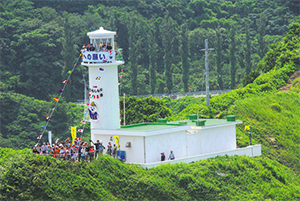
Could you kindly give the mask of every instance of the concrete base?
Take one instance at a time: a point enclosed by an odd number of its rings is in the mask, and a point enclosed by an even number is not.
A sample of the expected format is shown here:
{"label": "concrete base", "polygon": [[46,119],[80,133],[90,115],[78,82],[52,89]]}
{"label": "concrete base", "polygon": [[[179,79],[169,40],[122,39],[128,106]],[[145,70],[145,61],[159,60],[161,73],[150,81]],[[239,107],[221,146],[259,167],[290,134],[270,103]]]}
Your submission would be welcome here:
{"label": "concrete base", "polygon": [[[226,155],[230,156],[237,155],[241,155],[253,157],[262,155],[261,154],[261,144],[257,144],[259,145],[254,145],[242,148],[237,148],[237,149],[219,152],[212,153],[199,155],[195,156],[180,158],[178,158],[174,160],[167,160],[162,162],[146,163],[134,163],[140,165],[144,168],[149,168],[147,169],[154,167],[164,164],[172,164],[184,162],[184,163],[188,163],[195,162],[200,160],[204,160],[210,158],[212,158],[218,156],[222,156]],[[165,157],[168,158],[168,156]]]}

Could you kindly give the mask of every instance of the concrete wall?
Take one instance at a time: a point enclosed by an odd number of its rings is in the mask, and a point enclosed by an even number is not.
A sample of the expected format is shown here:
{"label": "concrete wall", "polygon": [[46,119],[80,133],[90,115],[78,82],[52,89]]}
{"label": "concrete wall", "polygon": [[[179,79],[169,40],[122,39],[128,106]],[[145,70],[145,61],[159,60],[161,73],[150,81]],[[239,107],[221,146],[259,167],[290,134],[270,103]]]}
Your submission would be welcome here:
{"label": "concrete wall", "polygon": [[150,163],[160,161],[161,159],[161,153],[164,152],[166,156],[166,159],[168,159],[170,151],[173,150],[176,159],[177,158],[186,157],[186,131],[179,131],[177,132],[167,133],[159,135],[150,136],[146,136],[145,138],[146,152],[146,163]]}
{"label": "concrete wall", "polygon": [[[143,137],[141,136],[123,136],[119,135],[120,143],[120,147],[121,151],[125,151],[126,153],[126,161],[134,163],[144,163],[144,148]],[[98,140],[102,140],[103,144],[106,148],[105,151],[106,153],[108,141],[109,142],[110,142],[113,144],[111,145],[116,144],[114,139],[113,137],[113,141],[110,141],[110,137],[113,135],[93,134],[92,135],[92,139],[95,143],[97,139]],[[127,142],[131,142],[131,147],[129,148],[125,147],[125,146]]]}
{"label": "concrete wall", "polygon": [[213,127],[209,129],[205,129],[201,130],[201,152],[198,154],[203,154],[216,152],[229,150],[236,149],[236,129],[235,125],[226,125],[228,126],[217,127]]}
{"label": "concrete wall", "polygon": [[184,163],[188,163],[195,162],[200,160],[204,160],[210,158],[212,158],[218,156],[222,156],[227,155],[231,156],[236,155],[242,155],[251,157],[260,156],[261,154],[261,144],[257,144],[259,145],[254,145],[243,148],[239,148],[237,149],[219,152],[194,156],[183,158],[178,158],[174,160],[168,160],[163,162],[159,162],[143,164],[138,164],[140,165],[144,168],[150,168],[165,164],[169,164]]}
{"label": "concrete wall", "polygon": [[202,154],[201,143],[201,130],[198,130],[198,131],[194,133],[190,133],[186,134],[187,136],[187,156],[192,156]]}
{"label": "concrete wall", "polygon": [[[119,100],[118,81],[118,76],[117,65],[102,65],[100,64],[96,66],[89,66],[89,88],[93,89],[93,86],[97,86],[97,89],[103,88],[101,92],[93,93],[89,92],[94,95],[98,95],[103,94],[103,96],[98,99],[90,98],[90,103],[95,102],[97,107],[98,119],[97,121],[91,121],[91,129],[116,129],[120,128]],[[104,69],[104,71],[99,70],[100,67]],[[100,79],[96,79],[96,77],[100,77]]]}

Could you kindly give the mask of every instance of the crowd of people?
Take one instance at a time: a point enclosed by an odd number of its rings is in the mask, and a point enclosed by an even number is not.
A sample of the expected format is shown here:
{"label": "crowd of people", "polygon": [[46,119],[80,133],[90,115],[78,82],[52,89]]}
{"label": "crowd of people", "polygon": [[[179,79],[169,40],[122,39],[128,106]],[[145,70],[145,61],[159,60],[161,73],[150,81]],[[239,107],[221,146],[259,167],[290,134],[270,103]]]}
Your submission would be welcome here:
{"label": "crowd of people", "polygon": [[[94,44],[91,44],[85,45],[85,43],[82,47],[81,51],[82,53],[88,51],[94,51],[97,49],[92,45]],[[108,51],[112,50],[112,47],[110,43],[107,44],[107,46],[104,44],[100,43],[99,45],[99,49],[100,53],[102,51]]]}
{"label": "crowd of people", "polygon": [[102,142],[103,141],[96,140],[98,141],[94,143],[91,139],[89,143],[85,142],[79,138],[76,139],[73,144],[71,143],[69,138],[68,138],[63,142],[58,142],[58,141],[54,144],[50,145],[48,142],[44,142],[42,146],[37,145],[33,147],[32,151],[34,154],[47,155],[61,160],[65,160],[78,161],[78,162],[83,161],[92,162],[94,158],[98,158],[99,154],[104,154],[104,150],[106,149],[106,153],[114,158],[118,157],[117,156],[117,147],[114,143],[113,147],[110,141],[105,149],[105,147]]}

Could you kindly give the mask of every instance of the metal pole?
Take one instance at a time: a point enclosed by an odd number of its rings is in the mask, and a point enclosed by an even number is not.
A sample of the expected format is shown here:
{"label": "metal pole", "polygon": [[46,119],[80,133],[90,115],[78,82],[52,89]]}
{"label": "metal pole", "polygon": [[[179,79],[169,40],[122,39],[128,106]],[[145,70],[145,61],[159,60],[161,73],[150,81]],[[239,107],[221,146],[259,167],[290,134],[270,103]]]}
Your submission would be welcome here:
{"label": "metal pole", "polygon": [[249,145],[252,145],[251,137],[251,133],[249,129]]}
{"label": "metal pole", "polygon": [[205,61],[206,77],[206,106],[209,106],[209,62],[208,58],[209,54],[208,56],[209,51],[214,50],[213,48],[208,48],[208,39],[205,39],[205,49],[200,50],[202,51],[205,51]]}
{"label": "metal pole", "polygon": [[[86,106],[87,103],[86,98],[87,97],[86,94],[86,82],[84,80],[84,105]],[[85,110],[84,111],[85,113]]]}
{"label": "metal pole", "polygon": [[126,125],[126,121],[125,108],[125,96],[126,96],[124,92],[123,94],[123,107],[124,111],[123,115],[124,119],[124,127]]}
{"label": "metal pole", "polygon": [[206,77],[206,106],[209,106],[209,65],[208,61],[209,63],[208,58],[208,39],[205,39],[205,61]]}

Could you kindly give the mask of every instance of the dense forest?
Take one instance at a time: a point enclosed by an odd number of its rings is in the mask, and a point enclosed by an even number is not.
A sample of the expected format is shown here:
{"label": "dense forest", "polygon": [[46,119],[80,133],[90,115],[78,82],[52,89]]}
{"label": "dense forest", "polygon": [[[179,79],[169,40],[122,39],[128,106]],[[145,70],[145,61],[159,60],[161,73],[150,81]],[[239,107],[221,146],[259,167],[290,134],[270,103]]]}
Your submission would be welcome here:
{"label": "dense forest", "polygon": [[[102,25],[105,29],[117,31],[116,41],[119,47],[123,48],[124,66],[120,67],[120,92],[132,95],[139,94],[170,93],[188,91],[191,86],[194,91],[205,90],[204,55],[203,51],[205,38],[209,40],[209,47],[215,49],[210,54],[210,83],[211,89],[233,89],[241,85],[244,77],[251,72],[269,49],[269,45],[281,40],[283,35],[288,32],[288,24],[297,19],[300,12],[299,5],[296,1],[245,0],[238,1],[230,0],[151,0],[77,1],[67,0],[63,1],[53,0],[44,1],[32,0],[6,0],[0,6],[0,41],[1,91],[12,91],[42,100],[50,100],[55,93],[60,89],[62,81],[78,56],[81,45],[89,43],[86,33],[97,29]],[[74,72],[64,95],[66,102],[83,99],[83,81],[87,79],[87,69],[79,65]]]}
{"label": "dense forest", "polygon": [[[298,126],[300,122],[300,3],[296,1],[242,0],[238,1],[176,0],[156,0],[72,1],[6,0],[0,7],[0,63],[1,67],[0,98],[0,200],[75,200],[82,199],[97,200],[207,200],[217,199],[226,200],[247,200],[251,199],[300,200],[300,132]],[[262,156],[255,158],[240,156],[224,156],[188,164],[165,165],[148,170],[135,165],[124,164],[107,156],[103,156],[91,163],[60,161],[47,156],[33,155],[29,149],[35,144],[46,116],[55,104],[53,100],[77,58],[82,44],[89,42],[86,33],[99,28],[100,25],[109,30],[117,30],[117,45],[123,49],[123,56],[126,64],[120,67],[120,91],[134,96],[140,89],[140,94],[159,93],[167,93],[187,91],[191,85],[194,90],[204,90],[204,55],[201,51],[204,47],[204,39],[209,39],[209,47],[215,49],[210,54],[210,84],[213,89],[235,89],[225,94],[211,97],[210,106],[206,106],[205,98],[188,96],[180,99],[165,97],[161,99],[150,97],[145,98],[127,97],[126,112],[129,116],[126,120],[126,124],[150,121],[156,121],[157,116],[171,120],[186,119],[188,114],[199,113],[200,118],[222,118],[229,114],[236,114],[243,124],[237,126],[237,147],[244,147],[248,145],[248,135],[244,129],[244,125],[250,125],[254,144],[262,143]],[[83,106],[72,102],[83,98],[83,83],[87,78],[87,69],[79,64],[74,72],[47,129],[52,130],[54,138],[65,138],[70,136],[70,126],[79,126],[82,119]],[[89,123],[87,123],[83,139],[89,140]],[[120,97],[120,111],[123,112],[123,98]],[[45,135],[42,141],[48,141]]]}

